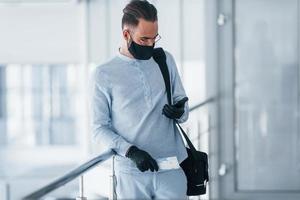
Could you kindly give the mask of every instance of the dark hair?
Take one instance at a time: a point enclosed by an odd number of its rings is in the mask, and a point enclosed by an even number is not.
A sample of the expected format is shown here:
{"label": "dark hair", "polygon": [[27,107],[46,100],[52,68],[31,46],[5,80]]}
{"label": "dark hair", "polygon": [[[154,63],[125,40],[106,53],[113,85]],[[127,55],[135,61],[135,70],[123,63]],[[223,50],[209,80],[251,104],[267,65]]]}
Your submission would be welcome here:
{"label": "dark hair", "polygon": [[150,3],[146,0],[132,0],[131,2],[127,4],[125,8],[123,10],[122,24],[122,28],[123,28],[125,24],[135,27],[138,25],[139,21],[140,18],[144,19],[144,20],[153,22],[157,21],[157,11],[155,7]]}

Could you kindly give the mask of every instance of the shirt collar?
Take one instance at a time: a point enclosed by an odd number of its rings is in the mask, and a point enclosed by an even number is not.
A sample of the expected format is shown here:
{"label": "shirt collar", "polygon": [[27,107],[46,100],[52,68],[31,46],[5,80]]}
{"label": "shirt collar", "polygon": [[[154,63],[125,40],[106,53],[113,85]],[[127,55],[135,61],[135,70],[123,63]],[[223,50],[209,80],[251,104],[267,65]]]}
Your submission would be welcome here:
{"label": "shirt collar", "polygon": [[150,59],[146,60],[141,60],[129,57],[120,53],[120,48],[118,48],[117,55],[121,60],[129,62],[133,62],[144,63],[151,61],[153,58],[151,57]]}
{"label": "shirt collar", "polygon": [[129,57],[120,53],[120,48],[118,48],[117,55],[119,58],[125,61],[134,62],[132,61],[137,61],[137,59]]}

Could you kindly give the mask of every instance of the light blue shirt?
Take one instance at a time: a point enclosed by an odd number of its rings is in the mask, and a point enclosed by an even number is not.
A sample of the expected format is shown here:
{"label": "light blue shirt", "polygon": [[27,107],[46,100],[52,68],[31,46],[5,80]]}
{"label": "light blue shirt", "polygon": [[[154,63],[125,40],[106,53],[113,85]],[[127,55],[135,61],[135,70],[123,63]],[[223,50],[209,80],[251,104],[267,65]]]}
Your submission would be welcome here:
{"label": "light blue shirt", "polygon": [[[173,120],[168,118],[162,114],[163,107],[167,102],[167,96],[164,81],[160,70],[153,58],[146,60],[139,60],[125,56],[118,52],[116,56],[108,62],[99,66],[92,72],[91,85],[92,132],[94,140],[105,148],[109,148],[113,150],[123,158],[131,145],[135,145],[139,148],[148,152],[154,159],[167,157],[176,156],[179,162],[183,161],[187,156],[183,140]],[[174,59],[170,53],[166,52],[167,59],[167,63],[169,70],[172,88],[172,100],[174,104],[186,96]],[[185,122],[188,118],[188,103],[186,102],[184,115],[178,120],[180,123]]]}

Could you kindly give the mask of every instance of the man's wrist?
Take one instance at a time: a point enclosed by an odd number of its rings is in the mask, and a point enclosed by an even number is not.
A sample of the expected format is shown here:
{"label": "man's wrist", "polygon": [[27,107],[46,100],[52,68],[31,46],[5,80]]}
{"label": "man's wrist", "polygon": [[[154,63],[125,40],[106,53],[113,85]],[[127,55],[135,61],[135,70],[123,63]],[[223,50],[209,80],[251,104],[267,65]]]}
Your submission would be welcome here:
{"label": "man's wrist", "polygon": [[130,151],[131,153],[132,149],[137,148],[136,146],[132,145],[127,149],[127,150],[125,154],[125,157],[129,157],[130,155]]}

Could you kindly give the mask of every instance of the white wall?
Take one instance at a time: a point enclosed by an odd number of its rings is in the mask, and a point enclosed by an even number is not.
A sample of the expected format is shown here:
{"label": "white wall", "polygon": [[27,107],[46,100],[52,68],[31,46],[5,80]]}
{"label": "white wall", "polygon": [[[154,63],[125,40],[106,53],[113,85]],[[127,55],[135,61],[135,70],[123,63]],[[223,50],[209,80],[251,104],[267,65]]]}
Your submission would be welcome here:
{"label": "white wall", "polygon": [[82,57],[80,51],[82,45],[80,28],[82,29],[81,23],[80,6],[74,0],[74,3],[45,3],[35,4],[31,3],[17,4],[0,4],[0,63],[22,63],[30,64],[37,63],[78,63]]}

